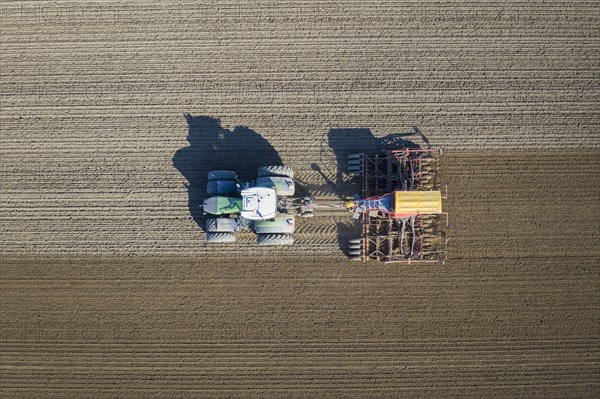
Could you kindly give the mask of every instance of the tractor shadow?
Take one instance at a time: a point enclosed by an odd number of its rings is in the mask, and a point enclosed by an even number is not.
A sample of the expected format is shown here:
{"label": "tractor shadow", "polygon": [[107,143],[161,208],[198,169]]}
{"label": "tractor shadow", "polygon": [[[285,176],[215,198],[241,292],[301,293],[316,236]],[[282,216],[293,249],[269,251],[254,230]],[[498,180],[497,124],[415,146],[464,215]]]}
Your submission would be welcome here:
{"label": "tractor shadow", "polygon": [[278,165],[282,164],[281,158],[273,146],[259,134],[250,128],[243,126],[236,126],[232,131],[222,127],[219,119],[207,116],[193,116],[189,114],[184,114],[188,124],[188,134],[187,139],[190,145],[176,151],[173,157],[173,166],[187,179],[188,205],[191,217],[204,232],[206,218],[200,206],[206,197],[207,171],[218,169],[233,170],[237,173],[241,181],[256,179],[258,167],[266,165]]}
{"label": "tractor shadow", "polygon": [[[406,148],[426,148],[431,147],[430,142],[418,127],[413,127],[413,131],[394,133],[381,137],[376,137],[369,128],[334,128],[329,130],[326,140],[321,143],[320,164],[314,164],[310,167],[318,172],[328,185],[334,188],[335,195],[343,200],[360,191],[360,179],[351,177],[346,174],[347,156],[356,153],[375,154],[387,150]],[[348,212],[348,220],[337,224],[337,235],[339,247],[344,253],[347,249],[347,243],[350,238],[356,238],[360,236],[360,224],[352,219],[352,215]]]}

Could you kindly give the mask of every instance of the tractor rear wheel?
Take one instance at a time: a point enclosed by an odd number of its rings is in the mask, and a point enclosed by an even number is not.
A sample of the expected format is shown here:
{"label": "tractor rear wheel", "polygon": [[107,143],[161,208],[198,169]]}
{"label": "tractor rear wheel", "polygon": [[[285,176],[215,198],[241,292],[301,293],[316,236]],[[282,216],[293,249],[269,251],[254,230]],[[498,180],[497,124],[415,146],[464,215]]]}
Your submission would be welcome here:
{"label": "tractor rear wheel", "polygon": [[237,173],[233,171],[225,170],[213,170],[208,172],[208,181],[217,180],[237,180]]}
{"label": "tractor rear wheel", "polygon": [[230,243],[235,242],[236,237],[235,233],[221,232],[207,232],[206,235],[206,241],[212,243]]}
{"label": "tractor rear wheel", "polygon": [[209,180],[207,183],[207,195],[210,196],[216,195],[219,196],[225,196],[236,195],[238,190],[237,183],[231,180]]}
{"label": "tractor rear wheel", "polygon": [[281,165],[276,165],[274,166],[263,166],[258,169],[258,177],[279,176],[288,177],[294,179],[294,172],[292,168],[287,166]]}
{"label": "tractor rear wheel", "polygon": [[206,233],[215,233],[219,232],[226,233],[234,233],[238,226],[237,220],[232,218],[210,218],[206,220]]}
{"label": "tractor rear wheel", "polygon": [[291,234],[257,234],[257,241],[258,245],[272,246],[279,245],[289,245],[293,244],[294,240]]}
{"label": "tractor rear wheel", "polygon": [[282,214],[278,214],[273,220],[257,221],[254,222],[254,231],[258,234],[293,234],[295,227],[295,220],[293,215]]}

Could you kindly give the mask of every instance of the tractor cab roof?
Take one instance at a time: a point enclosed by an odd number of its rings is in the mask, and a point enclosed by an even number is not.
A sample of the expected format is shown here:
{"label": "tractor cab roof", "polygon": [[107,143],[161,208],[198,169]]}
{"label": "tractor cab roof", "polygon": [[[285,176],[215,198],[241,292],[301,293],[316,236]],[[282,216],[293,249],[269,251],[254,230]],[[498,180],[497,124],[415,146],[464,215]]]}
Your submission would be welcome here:
{"label": "tractor cab roof", "polygon": [[265,220],[272,219],[276,216],[277,210],[277,196],[274,188],[266,187],[252,187],[241,190],[242,200],[242,206],[241,217],[251,220]]}

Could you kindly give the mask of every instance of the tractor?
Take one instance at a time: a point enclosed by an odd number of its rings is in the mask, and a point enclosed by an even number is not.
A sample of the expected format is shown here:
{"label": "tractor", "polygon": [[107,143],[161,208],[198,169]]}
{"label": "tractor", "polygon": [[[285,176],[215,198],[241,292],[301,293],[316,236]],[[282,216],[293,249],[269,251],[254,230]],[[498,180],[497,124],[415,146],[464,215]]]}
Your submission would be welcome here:
{"label": "tractor", "polygon": [[258,179],[247,182],[241,182],[236,172],[227,170],[213,170],[208,173],[207,192],[208,198],[204,200],[202,206],[204,213],[213,216],[206,220],[206,240],[210,243],[230,243],[236,241],[236,232],[249,230],[257,233],[257,245],[290,245],[294,243],[293,236],[295,228],[295,217],[313,217],[314,203],[311,197],[294,197],[295,193],[294,173],[291,167],[280,165],[274,166],[263,166],[258,169]]}

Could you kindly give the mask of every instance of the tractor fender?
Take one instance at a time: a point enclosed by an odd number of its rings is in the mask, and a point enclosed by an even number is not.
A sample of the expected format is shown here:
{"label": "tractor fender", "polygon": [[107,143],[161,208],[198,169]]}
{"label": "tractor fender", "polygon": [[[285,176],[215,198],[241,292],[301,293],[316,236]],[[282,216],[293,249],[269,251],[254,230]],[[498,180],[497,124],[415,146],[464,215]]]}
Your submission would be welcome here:
{"label": "tractor fender", "polygon": [[256,181],[257,186],[274,188],[278,196],[293,196],[295,192],[295,185],[294,180],[288,177],[276,176],[268,176],[264,177],[259,177]]}
{"label": "tractor fender", "polygon": [[254,221],[254,231],[258,234],[268,234],[272,233],[283,234],[292,234],[295,229],[295,220],[293,215],[283,214],[278,214],[274,219],[266,220]]}

